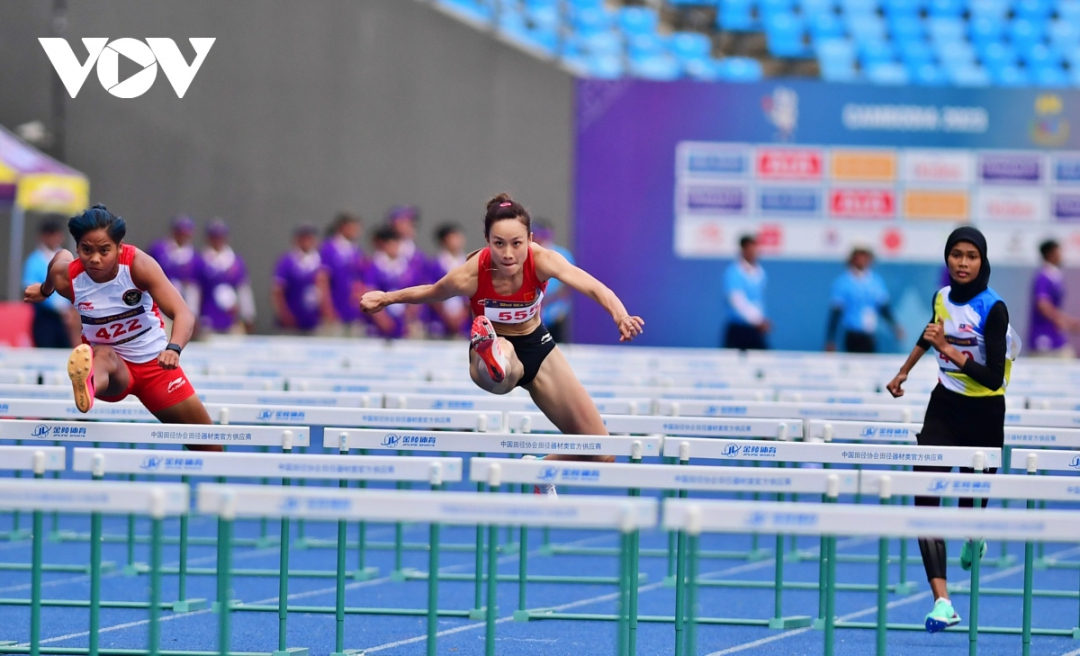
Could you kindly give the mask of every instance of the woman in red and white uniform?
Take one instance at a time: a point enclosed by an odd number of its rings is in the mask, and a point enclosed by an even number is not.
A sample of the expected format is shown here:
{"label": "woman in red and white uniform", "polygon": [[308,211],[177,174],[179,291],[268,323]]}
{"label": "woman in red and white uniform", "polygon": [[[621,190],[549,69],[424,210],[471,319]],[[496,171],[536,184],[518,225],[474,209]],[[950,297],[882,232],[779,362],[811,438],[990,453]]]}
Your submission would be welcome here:
{"label": "woman in red and white uniform", "polygon": [[[485,220],[485,236],[489,246],[471,255],[466,263],[453,269],[435,284],[415,286],[392,292],[373,291],[365,294],[360,302],[364,312],[372,314],[397,303],[420,304],[444,301],[455,296],[469,296],[474,316],[470,348],[470,373],[475,383],[487,391],[502,395],[521,385],[544,413],[564,434],[608,435],[600,414],[541,321],[540,309],[548,279],[554,278],[595,300],[610,313],[622,340],[627,342],[643,332],[644,320],[628,313],[619,298],[606,286],[556,252],[532,242],[531,219],[527,210],[504,193],[488,202]],[[552,459],[595,459],[591,457],[548,456]]]}
{"label": "woman in red and white uniform", "polygon": [[[212,424],[211,419],[179,365],[180,353],[191,337],[195,318],[158,263],[143,251],[122,242],[126,234],[126,223],[99,204],[70,219],[68,227],[77,244],[78,259],[65,249],[58,252],[51,261],[46,282],[29,286],[23,295],[26,302],[41,302],[55,291],[72,302],[81,316],[83,343],[74,349],[67,364],[77,407],[84,413],[91,409],[96,398],[113,403],[133,394],[163,423],[186,424]],[[162,312],[172,320],[172,343],[166,335]],[[192,446],[202,450],[221,450],[220,446]]]}

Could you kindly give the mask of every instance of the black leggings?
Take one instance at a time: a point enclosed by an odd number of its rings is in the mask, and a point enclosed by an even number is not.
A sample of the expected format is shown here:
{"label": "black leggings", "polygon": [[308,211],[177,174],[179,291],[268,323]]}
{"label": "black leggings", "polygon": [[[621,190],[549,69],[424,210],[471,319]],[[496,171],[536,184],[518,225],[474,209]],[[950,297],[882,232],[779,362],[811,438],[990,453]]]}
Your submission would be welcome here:
{"label": "black leggings", "polygon": [[[943,539],[920,537],[918,542],[928,581],[937,578],[946,579],[946,544]],[[915,506],[935,507],[940,505],[941,499],[937,497],[929,497],[915,496]],[[945,473],[952,471],[949,467],[915,466],[913,471]],[[972,508],[975,500],[971,498],[959,498],[958,505],[965,508]],[[961,473],[975,473],[973,468],[960,468]],[[988,468],[987,474],[996,474],[997,468]],[[983,509],[987,504],[987,499],[981,499]]]}

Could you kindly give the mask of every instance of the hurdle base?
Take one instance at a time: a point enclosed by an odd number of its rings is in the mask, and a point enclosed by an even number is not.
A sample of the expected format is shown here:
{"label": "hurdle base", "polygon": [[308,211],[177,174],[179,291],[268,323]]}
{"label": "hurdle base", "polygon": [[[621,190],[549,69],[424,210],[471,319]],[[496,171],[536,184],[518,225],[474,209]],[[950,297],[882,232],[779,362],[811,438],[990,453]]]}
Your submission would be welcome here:
{"label": "hurdle base", "polygon": [[812,623],[812,618],[808,616],[790,616],[792,617],[774,618],[770,619],[768,625],[770,629],[789,629],[809,627]]}
{"label": "hurdle base", "polygon": [[907,582],[894,584],[893,588],[893,592],[898,595],[909,595],[913,593],[917,590],[917,583],[909,581]]}
{"label": "hurdle base", "polygon": [[1050,558],[1042,557],[1044,558],[1038,558],[1033,561],[1033,565],[1036,570],[1045,570],[1056,564],[1056,559]]}
{"label": "hurdle base", "polygon": [[516,622],[529,622],[533,614],[533,611],[525,610],[516,610],[513,614],[513,620]]}
{"label": "hurdle base", "polygon": [[[365,652],[362,650],[354,650],[350,649],[342,652],[331,652],[329,656],[364,656]],[[275,652],[274,656],[277,656],[280,652]],[[305,655],[308,650],[305,649]]]}
{"label": "hurdle base", "polygon": [[400,570],[395,570],[390,573],[390,580],[394,582],[404,582],[416,578],[420,573],[416,568],[403,568]]}
{"label": "hurdle base", "polygon": [[374,579],[378,575],[379,569],[376,567],[367,567],[355,571],[350,574],[351,578],[356,581],[366,581]]}
{"label": "hurdle base", "polygon": [[468,615],[469,619],[474,620],[482,620],[486,619],[486,606],[485,608],[471,609],[468,611]]}
{"label": "hurdle base", "polygon": [[137,563],[128,564],[123,567],[122,572],[124,576],[132,577],[149,571],[149,566],[145,563],[135,562]]}
{"label": "hurdle base", "polygon": [[[218,613],[221,609],[221,601],[215,601],[211,603],[210,608],[211,612]],[[238,599],[232,599],[227,602],[230,609],[231,609],[242,604],[242,601]]]}
{"label": "hurdle base", "polygon": [[1072,629],[1072,638],[1075,640],[1080,640],[1080,627]]}
{"label": "hurdle base", "polygon": [[0,641],[0,647],[9,647],[14,646],[18,644],[16,641]]}
{"label": "hurdle base", "polygon": [[814,630],[824,630],[825,626],[825,622],[823,618],[814,618],[809,626]]}
{"label": "hurdle base", "polygon": [[48,541],[55,543],[78,540],[80,535],[78,532],[70,530],[57,530],[49,533],[48,537]]}
{"label": "hurdle base", "polygon": [[1017,563],[1017,558],[1011,554],[1007,554],[994,558],[984,559],[987,564],[994,567],[1003,568],[1009,567]]}
{"label": "hurdle base", "polygon": [[257,548],[268,548],[273,546],[277,546],[280,542],[279,538],[273,537],[268,536],[266,537],[262,537],[257,539],[253,545]]}
{"label": "hurdle base", "polygon": [[668,588],[672,588],[676,587],[677,580],[678,576],[670,575],[664,577],[662,581],[662,587]]}
{"label": "hurdle base", "polygon": [[271,656],[309,656],[309,648],[295,647],[293,648],[287,648],[284,650],[277,650],[273,652]]}
{"label": "hurdle base", "polygon": [[12,541],[28,540],[33,535],[29,529],[19,529],[0,534],[5,540]]}
{"label": "hurdle base", "polygon": [[752,550],[747,553],[746,558],[750,562],[758,562],[770,558],[772,554],[771,550],[759,548],[759,549]]}
{"label": "hurdle base", "polygon": [[171,606],[173,611],[177,613],[186,613],[205,609],[208,607],[208,603],[206,599],[196,598],[192,599],[180,600],[173,602]]}

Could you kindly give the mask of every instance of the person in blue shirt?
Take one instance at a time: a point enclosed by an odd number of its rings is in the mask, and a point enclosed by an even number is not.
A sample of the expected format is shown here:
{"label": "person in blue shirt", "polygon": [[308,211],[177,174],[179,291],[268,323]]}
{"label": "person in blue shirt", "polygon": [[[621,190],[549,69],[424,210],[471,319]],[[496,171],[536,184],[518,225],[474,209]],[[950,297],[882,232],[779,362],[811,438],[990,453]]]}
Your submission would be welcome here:
{"label": "person in blue shirt", "polygon": [[[53,293],[44,301],[35,305],[31,329],[32,338],[35,346],[41,348],[60,348],[71,349],[73,344],[72,339],[73,326],[77,326],[72,304],[61,295]],[[63,245],[64,233],[61,224],[54,220],[46,220],[39,226],[39,244],[37,249],[29,255],[24,264],[22,280],[24,288],[34,284],[44,282],[48,276],[49,265],[53,257]]]}
{"label": "person in blue shirt", "polygon": [[[556,343],[566,343],[570,342],[568,330],[568,318],[571,307],[570,294],[571,290],[555,278],[549,280],[541,311],[542,321]],[[555,228],[551,221],[545,218],[537,218],[532,222],[533,236],[534,240],[543,247],[558,252],[571,264],[576,264],[570,251],[563,247],[555,244]]]}
{"label": "person in blue shirt", "polygon": [[889,295],[883,280],[869,268],[873,260],[872,250],[863,246],[855,246],[848,261],[848,270],[835,281],[832,288],[830,303],[831,307],[826,335],[825,351],[835,351],[834,335],[838,326],[843,330],[845,351],[855,353],[876,353],[876,333],[879,317],[889,323],[898,341],[903,339],[903,330],[894,319],[889,306]]}
{"label": "person in blue shirt", "polygon": [[767,277],[758,260],[757,242],[755,236],[745,235],[740,240],[740,257],[727,267],[724,277],[724,298],[728,316],[723,342],[723,348],[746,350],[758,350],[767,348],[765,336],[770,331],[771,325],[765,314],[765,305],[764,301]]}

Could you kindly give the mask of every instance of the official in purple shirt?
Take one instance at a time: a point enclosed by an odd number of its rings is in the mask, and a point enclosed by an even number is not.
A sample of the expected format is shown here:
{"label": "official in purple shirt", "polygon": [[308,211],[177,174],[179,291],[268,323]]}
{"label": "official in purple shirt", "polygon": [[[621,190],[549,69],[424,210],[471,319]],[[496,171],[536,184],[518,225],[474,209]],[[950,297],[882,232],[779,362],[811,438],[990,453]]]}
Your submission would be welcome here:
{"label": "official in purple shirt", "polygon": [[1061,246],[1054,240],[1048,240],[1040,245],[1040,252],[1044,263],[1034,278],[1031,298],[1032,306],[1030,324],[1030,341],[1032,355],[1038,357],[1059,357],[1070,358],[1075,356],[1074,350],[1068,341],[1066,333],[1080,331],[1080,321],[1068,315],[1062,310],[1065,293],[1063,276],[1060,268],[1061,262]]}
{"label": "official in purple shirt", "polygon": [[214,218],[206,227],[207,248],[202,252],[198,278],[201,298],[199,331],[212,334],[239,334],[252,333],[254,329],[255,309],[254,298],[245,262],[229,245],[229,228],[221,218]]}
{"label": "official in purple shirt", "polygon": [[[470,335],[472,319],[467,297],[453,297],[446,301],[425,306],[428,331],[431,337],[445,338],[466,337]],[[433,284],[442,278],[452,269],[465,263],[466,259],[466,237],[462,225],[455,223],[445,223],[436,230],[436,238],[441,250],[429,262],[429,271],[426,282]]]}
{"label": "official in purple shirt", "polygon": [[[367,266],[364,279],[367,288],[382,290],[396,290],[424,283],[427,279],[427,271],[413,269],[401,251],[401,239],[394,227],[389,225],[379,228],[373,235],[373,244],[374,250]],[[418,315],[407,312],[407,307],[420,307],[401,305],[388,307],[386,311],[371,315],[365,315],[370,321],[370,334],[375,337],[395,339],[422,334],[423,330],[418,321]]]}
{"label": "official in purple shirt", "polygon": [[337,325],[334,331],[340,335],[354,336],[359,334],[360,320],[359,300],[364,291],[362,276],[365,265],[364,254],[357,245],[362,232],[362,223],[360,217],[348,212],[340,212],[329,228],[327,236],[320,249],[320,256],[327,273],[331,299]]}
{"label": "official in purple shirt", "polygon": [[396,230],[400,240],[400,251],[399,256],[405,259],[412,274],[420,279],[428,270],[429,262],[425,253],[417,247],[415,242],[420,215],[417,206],[398,206],[391,209],[387,216],[387,223]]}
{"label": "official in purple shirt", "polygon": [[146,252],[159,263],[167,277],[181,294],[193,313],[198,307],[198,285],[197,278],[199,266],[199,256],[192,242],[195,224],[190,216],[183,214],[174,216],[171,222],[171,233],[169,237],[156,241],[149,246]]}
{"label": "official in purple shirt", "polygon": [[305,223],[294,230],[294,248],[281,256],[276,265],[272,282],[271,296],[278,325],[286,331],[311,335],[323,322],[332,323],[333,311],[330,300],[326,272],[317,249],[317,228]]}

